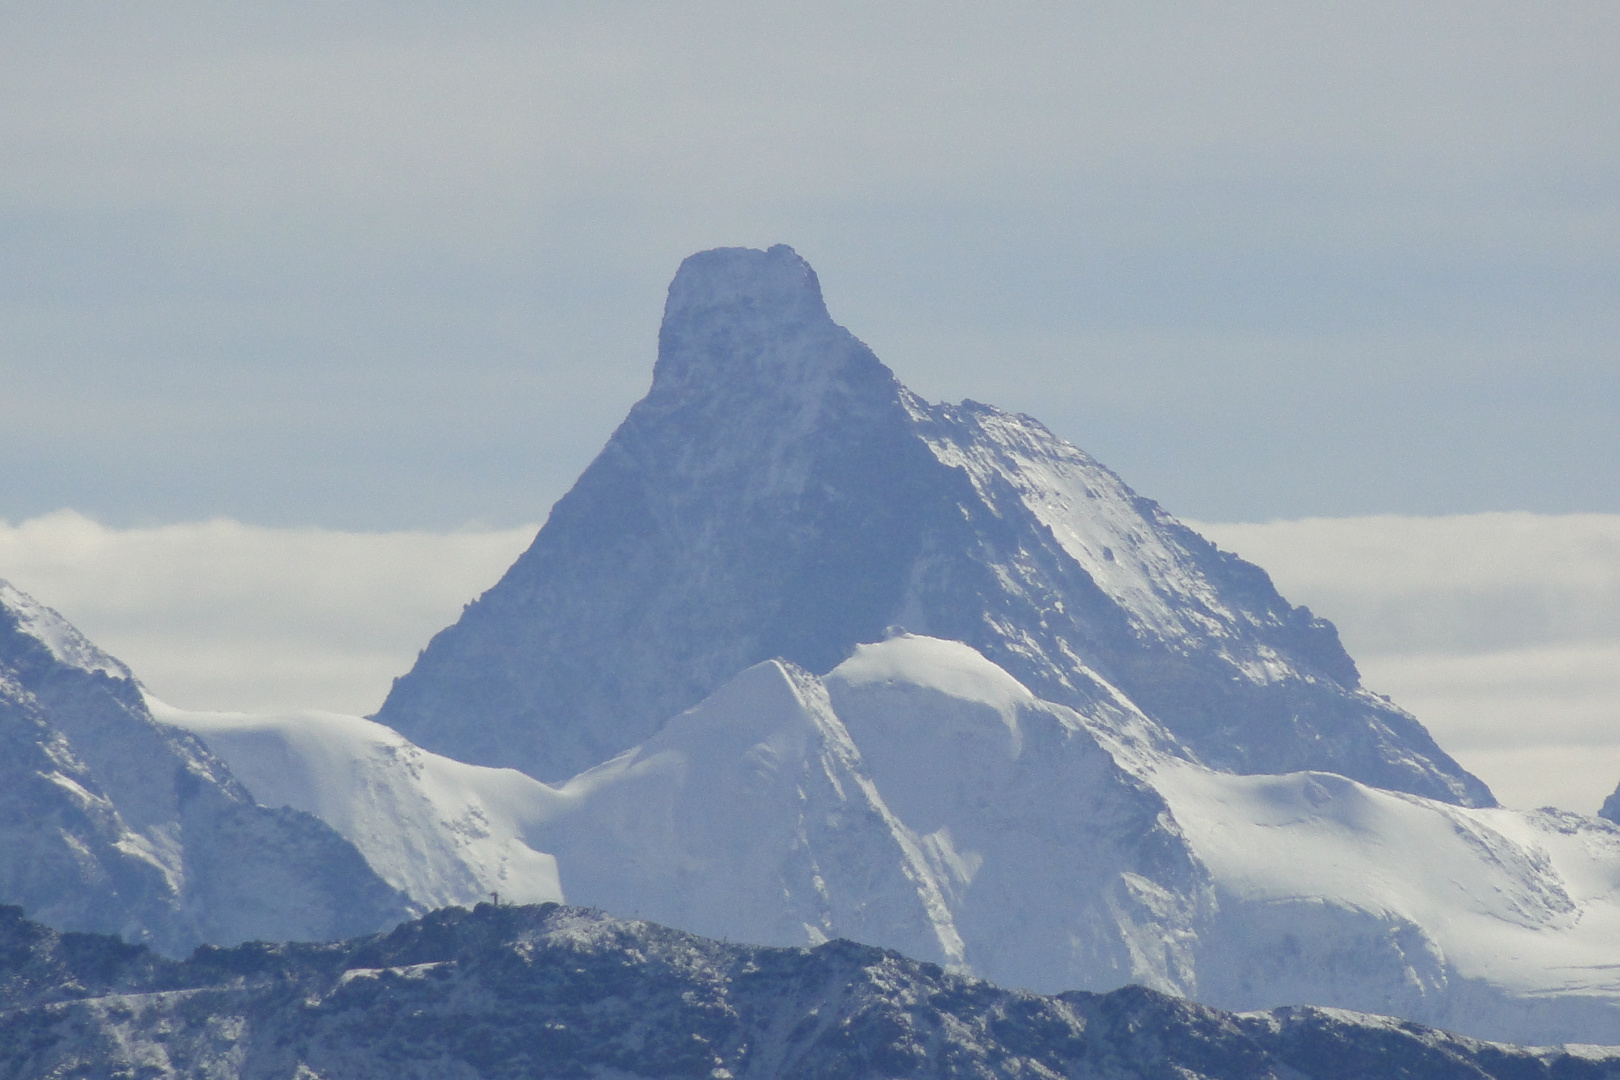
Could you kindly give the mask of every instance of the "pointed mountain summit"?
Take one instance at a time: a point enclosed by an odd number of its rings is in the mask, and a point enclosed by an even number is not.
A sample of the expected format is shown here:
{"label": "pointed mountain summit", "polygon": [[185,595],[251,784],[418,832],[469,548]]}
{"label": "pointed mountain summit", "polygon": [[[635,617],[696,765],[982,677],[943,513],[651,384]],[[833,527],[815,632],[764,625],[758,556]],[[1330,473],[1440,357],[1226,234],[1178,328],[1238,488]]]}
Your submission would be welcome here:
{"label": "pointed mountain summit", "polygon": [[827,314],[814,271],[788,247],[721,249],[688,257],[670,287],[652,385],[503,579],[430,643],[411,672],[397,680],[377,717],[425,748],[479,764],[513,766],[549,782],[571,776],[641,742],[741,671],[777,656],[821,675],[894,627],[969,644],[1043,698],[1122,726],[1146,716],[1170,732],[1181,755],[1236,773],[1281,773],[1311,768],[1462,805],[1494,805],[1489,789],[1446,756],[1412,717],[1364,688],[1332,625],[1280,598],[1264,571],[1217,549],[1034,420],[975,403],[929,405],[904,388],[874,354]]}

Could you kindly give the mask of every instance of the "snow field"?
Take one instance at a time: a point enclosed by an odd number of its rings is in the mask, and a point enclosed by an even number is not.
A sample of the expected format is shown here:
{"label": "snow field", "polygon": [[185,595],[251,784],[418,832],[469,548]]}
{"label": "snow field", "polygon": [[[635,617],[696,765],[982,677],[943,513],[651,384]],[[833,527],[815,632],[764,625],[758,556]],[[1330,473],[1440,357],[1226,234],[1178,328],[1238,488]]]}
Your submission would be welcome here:
{"label": "snow field", "polygon": [[1469,809],[1363,785],[1329,773],[1232,776],[1150,748],[1152,740],[1040,700],[999,667],[962,643],[903,634],[864,647],[822,680],[777,661],[751,667],[643,744],[552,788],[512,770],[468,766],[421,750],[381,724],[327,713],[269,717],[153,711],[199,735],[261,801],[309,809],[358,846],[382,876],[425,906],[476,902],[495,890],[517,902],[564,899],[719,937],[786,945],[850,936],[1006,983],[1045,991],[1142,983],[1240,1009],[1309,1002],[1418,1017],[1482,1036],[1531,1041],[1620,1041],[1620,827],[1567,813]]}

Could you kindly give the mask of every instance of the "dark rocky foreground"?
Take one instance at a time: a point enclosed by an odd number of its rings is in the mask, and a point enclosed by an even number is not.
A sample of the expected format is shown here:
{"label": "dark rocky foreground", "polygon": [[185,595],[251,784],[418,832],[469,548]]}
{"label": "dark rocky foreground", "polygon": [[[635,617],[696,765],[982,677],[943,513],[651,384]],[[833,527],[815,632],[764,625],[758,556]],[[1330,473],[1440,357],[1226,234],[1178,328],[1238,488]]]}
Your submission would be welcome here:
{"label": "dark rocky foreground", "polygon": [[1312,1008],[1234,1015],[1138,988],[1047,997],[1007,990],[846,940],[800,950],[733,945],[579,908],[482,906],[438,911],[384,934],[331,944],[249,944],[227,949],[204,947],[184,962],[103,935],[62,934],[26,920],[18,908],[0,908],[0,1077],[195,1077],[305,1080],[509,1077],[1031,1077],[1256,1078],[1343,1080],[1473,1078],[1583,1080],[1620,1075],[1620,1058],[1485,1043],[1394,1020]]}

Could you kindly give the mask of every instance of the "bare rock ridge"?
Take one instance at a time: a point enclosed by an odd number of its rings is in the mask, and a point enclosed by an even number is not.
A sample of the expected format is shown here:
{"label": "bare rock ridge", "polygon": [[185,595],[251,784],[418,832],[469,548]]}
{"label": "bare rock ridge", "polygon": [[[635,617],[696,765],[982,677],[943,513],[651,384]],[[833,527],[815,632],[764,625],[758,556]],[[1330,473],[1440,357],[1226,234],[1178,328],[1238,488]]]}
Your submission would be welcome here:
{"label": "bare rock ridge", "polygon": [[223,1079],[337,1077],[360,1080],[541,1076],[843,1078],[1050,1077],[1161,1080],[1441,1080],[1603,1080],[1620,1074],[1620,1060],[1595,1048],[1523,1048],[1469,1039],[1382,1017],[1308,1007],[1234,1015],[1140,988],[1043,996],[1000,988],[886,951],[840,939],[812,948],[778,949],[726,944],[650,924],[557,905],[517,908],[444,909],[381,935],[322,945],[255,945],[202,950],[185,962],[167,961],[107,936],[56,933],[0,907],[0,1077],[151,1076]]}
{"label": "bare rock ridge", "polygon": [[516,767],[544,781],[561,780],[635,745],[743,669],[776,656],[823,674],[892,625],[972,645],[1043,698],[1098,716],[1145,713],[1173,733],[1187,756],[1240,774],[1315,769],[1463,805],[1495,805],[1488,788],[1449,758],[1410,715],[1364,688],[1332,625],[1280,598],[1264,571],[1214,547],[1034,420],[978,404],[930,405],[905,389],[865,346],[828,316],[814,271],[788,247],[705,251],[684,261],[671,286],[652,384],[504,578],[433,639],[375,716],[425,748],[479,764]]}
{"label": "bare rock ridge", "polygon": [[410,915],[406,899],[378,879],[355,848],[312,814],[260,806],[195,736],[154,721],[128,668],[87,641],[56,613],[0,580],[0,903],[21,904],[32,916],[62,928],[118,933],[169,954],[184,954],[201,942],[232,943],[255,937],[333,937],[368,932]]}

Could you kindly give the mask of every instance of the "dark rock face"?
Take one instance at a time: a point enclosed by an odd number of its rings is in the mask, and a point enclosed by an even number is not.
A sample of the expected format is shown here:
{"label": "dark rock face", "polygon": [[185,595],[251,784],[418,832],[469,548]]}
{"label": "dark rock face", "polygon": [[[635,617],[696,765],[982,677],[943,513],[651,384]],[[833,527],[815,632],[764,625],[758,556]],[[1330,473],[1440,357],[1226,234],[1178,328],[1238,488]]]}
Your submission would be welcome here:
{"label": "dark rock face", "polygon": [[426,748],[480,764],[517,767],[545,781],[564,779],[639,742],[743,669],[776,656],[822,674],[891,625],[971,644],[1043,697],[1096,715],[1120,708],[1120,693],[1180,738],[1189,756],[1238,772],[1316,769],[1465,805],[1494,805],[1488,789],[1444,754],[1413,718],[1363,688],[1331,625],[1282,600],[1263,571],[1216,549],[1033,420],[972,403],[931,407],[903,388],[869,350],[827,315],[813,271],[789,248],[716,250],[686,259],[671,286],[653,384],[504,578],[431,642],[412,671],[398,680],[377,717]]}
{"label": "dark rock face", "polygon": [[1599,811],[1597,816],[1616,824],[1620,824],[1620,786],[1616,791],[1607,797]]}
{"label": "dark rock face", "polygon": [[355,848],[319,819],[296,810],[261,808],[196,737],[154,721],[129,669],[88,642],[56,614],[0,581],[0,902],[20,904],[35,917],[57,927],[121,934],[173,955],[183,955],[201,942],[232,943],[258,937],[335,938],[373,931],[412,914],[404,897],[378,878]]}
{"label": "dark rock face", "polygon": [[827,317],[813,274],[794,254],[781,247],[769,253],[710,252],[687,261],[671,290],[652,387],[571,491],[555,507],[545,528],[498,586],[468,608],[461,622],[435,638],[414,671],[399,680],[378,717],[424,747],[480,764],[515,765],[546,781],[565,778],[643,740],[665,719],[694,704],[742,669],[778,655],[820,673],[837,664],[855,641],[878,639],[900,599],[931,507],[951,512],[955,502],[934,488],[953,479],[910,434],[898,384],[867,348]]}
{"label": "dark rock face", "polygon": [[1257,1080],[1444,1079],[1587,1080],[1620,1075],[1620,1058],[1484,1043],[1385,1018],[1307,1008],[1235,1016],[1133,986],[1105,994],[1068,993],[1051,997],[1008,991],[846,940],[798,950],[735,946],[577,908],[448,908],[382,935],[329,945],[253,945],[202,950],[185,962],[168,961],[107,936],[56,933],[0,908],[0,1077],[131,1076],[257,1080],[340,1077],[346,1080],[588,1076],[721,1078],[1038,1077]]}

